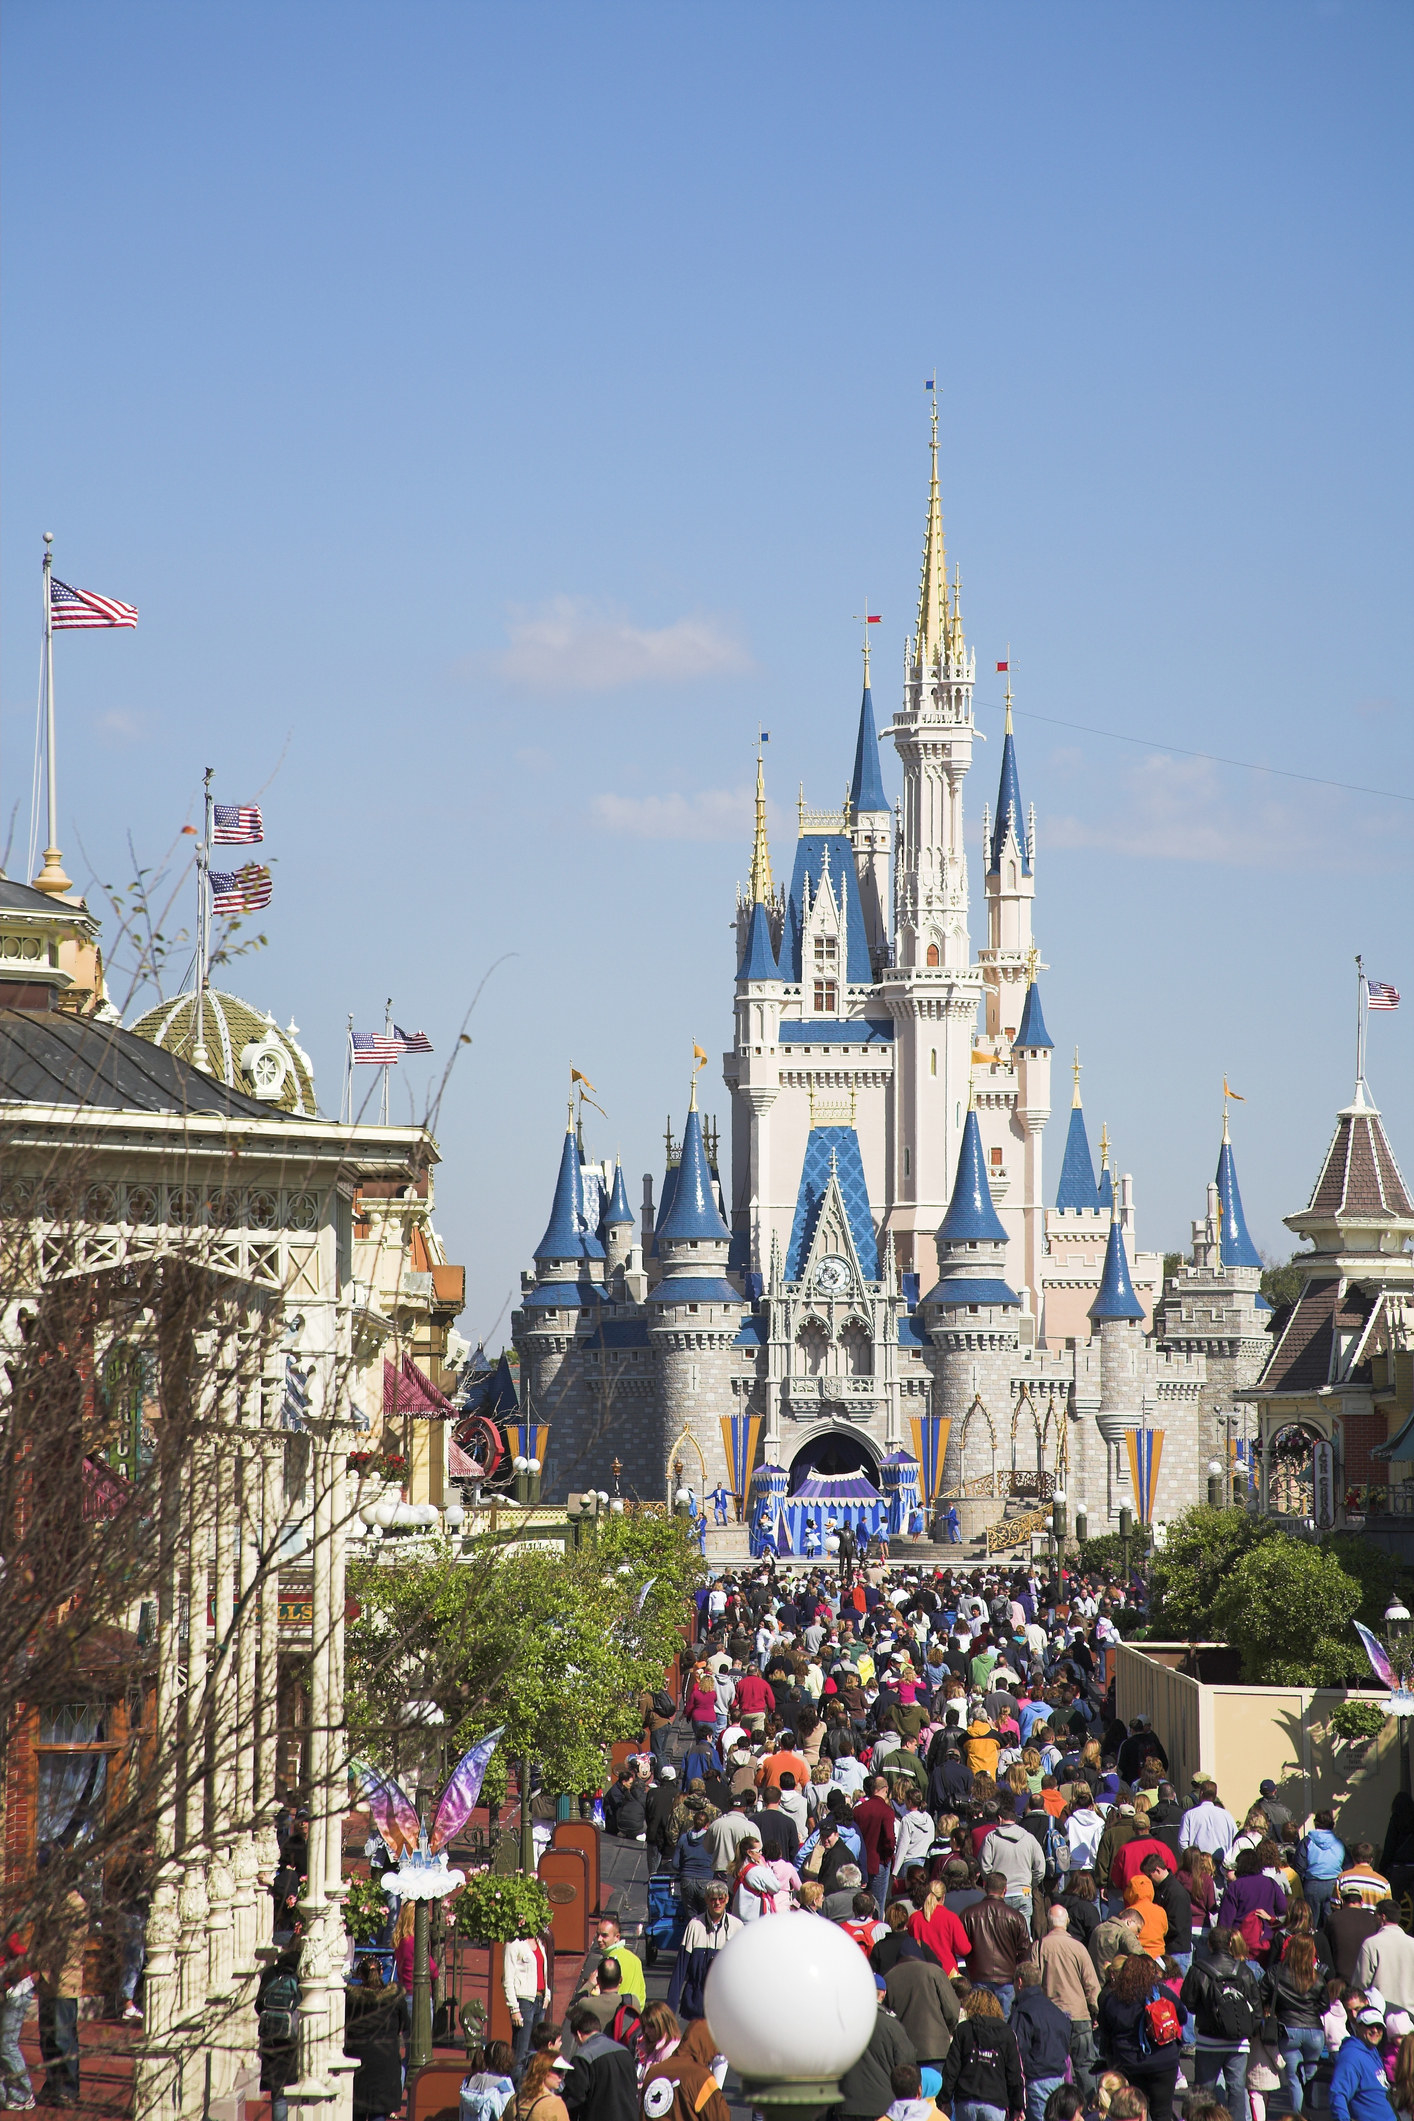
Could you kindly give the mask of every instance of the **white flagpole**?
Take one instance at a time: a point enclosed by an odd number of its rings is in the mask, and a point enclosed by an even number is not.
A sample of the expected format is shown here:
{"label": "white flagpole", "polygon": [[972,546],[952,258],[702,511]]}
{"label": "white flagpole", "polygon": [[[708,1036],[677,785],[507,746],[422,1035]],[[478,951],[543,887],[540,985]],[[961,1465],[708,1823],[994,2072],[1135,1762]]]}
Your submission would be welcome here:
{"label": "white flagpole", "polygon": [[48,845],[44,852],[44,866],[34,880],[34,889],[51,894],[67,892],[72,885],[62,868],[60,849],[57,844],[57,785],[52,637],[52,533],[44,533],[43,578],[45,645],[46,744]]}
{"label": "white flagpole", "polygon": [[213,819],[211,784],[214,769],[207,768],[204,777],[203,833],[197,850],[198,908],[194,1017],[195,1021],[194,1065],[208,1071],[210,1062],[204,1036],[204,1005],[209,976],[210,920],[208,883]]}
{"label": "white flagpole", "polygon": [[[389,1123],[389,1079],[392,1062],[384,1062],[382,1073],[381,1122],[386,1127]],[[391,1013],[391,998],[387,998],[385,1009],[385,1032],[391,1039],[393,1024]]]}
{"label": "white flagpole", "polygon": [[1367,984],[1363,970],[1362,955],[1357,954],[1355,961],[1357,970],[1357,1094],[1364,1081],[1366,1031]]}
{"label": "white flagpole", "polygon": [[353,1019],[351,1012],[347,1021],[346,1052],[344,1079],[340,1113],[341,1123],[352,1124]]}

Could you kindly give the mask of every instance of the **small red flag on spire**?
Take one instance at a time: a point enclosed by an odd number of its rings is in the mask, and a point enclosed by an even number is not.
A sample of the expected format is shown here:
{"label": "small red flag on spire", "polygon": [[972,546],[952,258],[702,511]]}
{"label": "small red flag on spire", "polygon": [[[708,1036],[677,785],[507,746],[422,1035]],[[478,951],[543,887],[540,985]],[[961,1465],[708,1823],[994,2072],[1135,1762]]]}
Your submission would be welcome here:
{"label": "small red flag on spire", "polygon": [[997,672],[1009,672],[1009,661],[999,661],[996,665]]}

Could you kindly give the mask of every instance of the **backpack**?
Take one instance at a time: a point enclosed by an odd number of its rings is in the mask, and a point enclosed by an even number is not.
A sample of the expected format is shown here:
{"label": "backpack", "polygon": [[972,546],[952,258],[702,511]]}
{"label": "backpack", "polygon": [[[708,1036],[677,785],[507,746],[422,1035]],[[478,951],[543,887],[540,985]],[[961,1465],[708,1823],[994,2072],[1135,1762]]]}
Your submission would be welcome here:
{"label": "backpack", "polygon": [[268,1985],[258,2019],[258,2046],[263,2050],[287,2046],[297,2039],[300,1992],[298,1976],[291,1971],[274,1975]]}
{"label": "backpack", "polygon": [[1152,2050],[1159,2050],[1181,2040],[1181,2022],[1172,1998],[1160,1991],[1145,2004],[1143,2027],[1147,2046]]}
{"label": "backpack", "polygon": [[460,2088],[458,2121],[499,2121],[507,2101],[505,2090],[498,2088],[505,2083],[487,2071],[465,2078]]}
{"label": "backpack", "polygon": [[1221,2039],[1236,2044],[1248,2039],[1256,2029],[1257,2019],[1254,2003],[1246,1986],[1232,1976],[1213,1971],[1209,1972],[1209,1994],[1212,2018]]}
{"label": "backpack", "polygon": [[661,1718],[673,1719],[676,1712],[674,1703],[665,1689],[660,1688],[652,1696],[651,1708],[653,1713]]}
{"label": "backpack", "polygon": [[1053,1879],[1063,1876],[1071,1868],[1072,1856],[1067,1833],[1052,1819],[1047,1827],[1044,1852],[1046,1863],[1047,1875]]}

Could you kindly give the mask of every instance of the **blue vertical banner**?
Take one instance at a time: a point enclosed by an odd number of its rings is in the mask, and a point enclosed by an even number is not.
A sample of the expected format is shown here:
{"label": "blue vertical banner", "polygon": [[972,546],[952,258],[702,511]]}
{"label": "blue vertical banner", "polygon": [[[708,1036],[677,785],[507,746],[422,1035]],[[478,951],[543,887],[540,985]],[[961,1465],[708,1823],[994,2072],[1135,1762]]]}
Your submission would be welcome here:
{"label": "blue vertical banner", "polygon": [[1126,1442],[1139,1522],[1147,1526],[1152,1524],[1165,1431],[1145,1429],[1126,1432]]}

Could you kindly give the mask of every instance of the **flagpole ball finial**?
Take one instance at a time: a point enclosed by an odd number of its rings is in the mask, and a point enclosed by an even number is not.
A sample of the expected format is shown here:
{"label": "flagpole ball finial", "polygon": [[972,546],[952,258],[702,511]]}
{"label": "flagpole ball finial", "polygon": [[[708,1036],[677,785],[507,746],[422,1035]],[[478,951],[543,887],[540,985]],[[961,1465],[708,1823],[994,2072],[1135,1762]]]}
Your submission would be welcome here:
{"label": "flagpole ball finial", "polygon": [[52,545],[54,537],[53,533],[47,531],[43,533],[43,540],[46,545]]}

